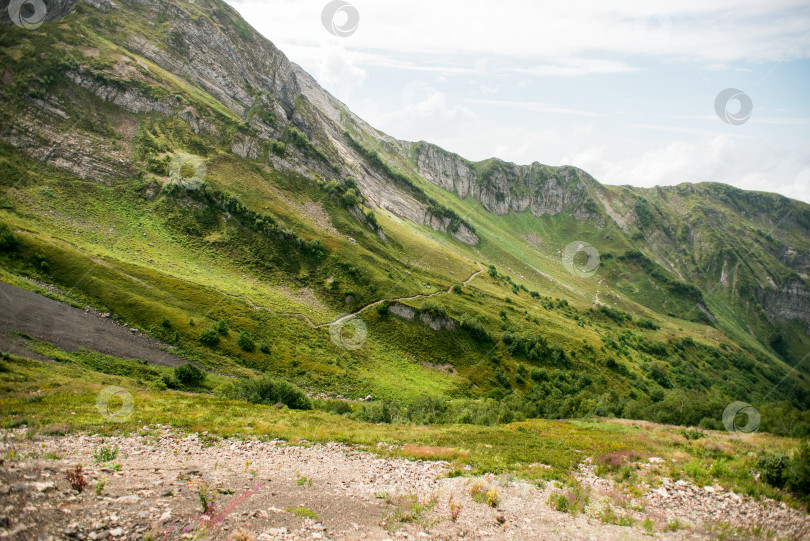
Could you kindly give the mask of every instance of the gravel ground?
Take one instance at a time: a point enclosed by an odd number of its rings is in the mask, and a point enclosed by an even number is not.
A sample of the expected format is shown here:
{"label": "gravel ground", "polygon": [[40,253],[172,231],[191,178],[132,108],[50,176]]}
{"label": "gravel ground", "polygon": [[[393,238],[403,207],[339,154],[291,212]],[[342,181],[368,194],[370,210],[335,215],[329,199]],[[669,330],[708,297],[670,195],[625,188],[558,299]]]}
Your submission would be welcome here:
{"label": "gravel ground", "polygon": [[[552,510],[546,502],[557,489],[550,483],[540,490],[533,484],[503,476],[444,478],[450,467],[447,463],[384,458],[340,444],[317,444],[210,438],[205,434],[185,434],[166,427],[145,427],[140,436],[102,438],[94,435],[28,436],[26,429],[0,431],[0,452],[4,458],[0,472],[0,538],[41,540],[58,539],[94,540],[233,539],[237,540],[304,539],[642,539],[650,536],[638,522],[634,527],[605,524],[595,516],[614,487],[610,480],[598,478],[585,460],[577,477],[594,491],[590,507],[576,516]],[[683,483],[667,483],[638,497],[644,511],[633,511],[634,503],[626,509],[640,518],[650,516],[658,522],[654,536],[669,539],[712,539],[718,536],[706,528],[706,521],[727,521],[746,528],[758,524],[774,529],[783,538],[806,539],[810,524],[805,513],[771,502],[765,504],[712,488],[708,490]],[[475,484],[497,492],[501,502],[495,507],[473,501],[470,490]],[[71,489],[65,474],[80,463],[89,486],[81,493]],[[93,456],[103,446],[120,449],[117,458],[97,464]],[[664,531],[664,525],[674,517],[689,527],[673,532]],[[213,493],[213,506],[205,514],[198,493]],[[107,480],[100,496],[95,489],[99,480]]]}
{"label": "gravel ground", "polygon": [[28,356],[37,359],[45,358],[27,350],[25,340],[11,335],[8,331],[17,331],[51,343],[66,351],[71,352],[84,348],[123,359],[142,359],[154,364],[174,367],[184,363],[183,359],[164,350],[170,347],[151,338],[134,329],[116,322],[106,314],[100,314],[88,307],[82,310],[0,281],[0,350]]}

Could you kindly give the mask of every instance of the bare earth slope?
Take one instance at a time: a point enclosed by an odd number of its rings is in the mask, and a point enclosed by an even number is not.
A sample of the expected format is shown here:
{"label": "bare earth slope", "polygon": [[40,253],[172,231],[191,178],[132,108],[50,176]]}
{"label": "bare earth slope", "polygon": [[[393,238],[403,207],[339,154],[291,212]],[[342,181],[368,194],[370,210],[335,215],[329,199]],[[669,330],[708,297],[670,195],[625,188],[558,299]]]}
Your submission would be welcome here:
{"label": "bare earth slope", "polygon": [[[543,488],[506,476],[448,477],[449,463],[383,458],[339,444],[311,445],[303,441],[294,446],[282,441],[232,440],[185,434],[161,426],[144,428],[139,436],[103,438],[91,435],[48,437],[26,435],[26,429],[3,432],[0,450],[6,458],[0,471],[0,522],[10,526],[9,537],[21,539],[231,539],[249,531],[257,540],[288,539],[645,539],[652,533],[664,539],[716,539],[718,523],[745,539],[753,528],[779,532],[780,539],[806,539],[810,529],[810,520],[805,514],[773,502],[760,503],[715,487],[697,488],[685,482],[667,483],[652,491],[648,487],[628,506],[643,508],[652,521],[629,527],[604,523],[605,506],[615,501],[612,483],[595,475],[585,456],[577,477],[593,491],[590,505],[578,516],[552,510],[546,502],[557,487],[551,482]],[[82,462],[89,487],[80,494],[70,489],[63,472]],[[478,486],[497,495],[497,505],[473,501],[471,495]],[[113,460],[94,464],[94,456],[103,445],[121,450]],[[203,515],[199,493],[211,493],[214,507]],[[93,493],[99,479],[106,481],[101,494]],[[703,525],[716,524],[709,531]]]}
{"label": "bare earth slope", "polygon": [[26,350],[23,342],[9,332],[13,330],[53,344],[66,351],[72,352],[84,348],[122,359],[141,359],[164,366],[179,366],[184,361],[162,349],[168,346],[113,321],[89,309],[81,310],[26,290],[18,288],[0,281],[0,349],[29,356],[33,354]]}

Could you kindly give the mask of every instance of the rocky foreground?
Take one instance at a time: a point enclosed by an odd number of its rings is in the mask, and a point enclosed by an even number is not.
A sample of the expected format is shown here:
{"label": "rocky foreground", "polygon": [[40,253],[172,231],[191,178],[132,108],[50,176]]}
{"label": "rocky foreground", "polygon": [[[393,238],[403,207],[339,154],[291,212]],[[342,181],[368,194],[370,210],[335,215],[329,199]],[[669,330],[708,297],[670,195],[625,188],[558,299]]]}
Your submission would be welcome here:
{"label": "rocky foreground", "polygon": [[[24,429],[0,432],[3,461],[0,470],[0,538],[43,540],[57,539],[98,540],[231,539],[238,541],[281,539],[633,539],[653,536],[670,539],[757,538],[806,539],[810,534],[810,521],[805,513],[776,502],[760,502],[713,487],[696,487],[688,483],[664,481],[654,489],[642,483],[631,496],[619,491],[612,481],[598,477],[586,457],[577,476],[590,497],[582,513],[573,514],[554,510],[548,503],[561,489],[553,482],[542,487],[506,476],[448,477],[449,463],[384,458],[343,445],[226,439],[183,433],[164,427],[145,427],[139,436],[103,438],[95,435],[33,436]],[[66,475],[82,465],[81,477],[86,483],[81,492],[71,488]]]}

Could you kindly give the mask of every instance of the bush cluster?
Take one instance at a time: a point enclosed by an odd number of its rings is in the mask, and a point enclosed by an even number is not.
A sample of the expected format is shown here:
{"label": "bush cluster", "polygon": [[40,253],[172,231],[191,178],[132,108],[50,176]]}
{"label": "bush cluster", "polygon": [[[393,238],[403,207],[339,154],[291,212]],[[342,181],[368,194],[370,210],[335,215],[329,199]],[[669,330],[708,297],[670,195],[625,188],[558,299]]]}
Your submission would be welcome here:
{"label": "bush cluster", "polygon": [[268,374],[258,378],[252,378],[235,383],[230,393],[230,397],[256,404],[274,405],[281,403],[292,409],[309,410],[313,408],[313,402],[304,391],[295,385],[285,381],[272,378]]}
{"label": "bush cluster", "polygon": [[783,488],[802,495],[806,497],[810,495],[810,440],[804,440],[792,458],[782,454],[768,454],[760,457],[757,464],[757,470],[760,474],[762,480],[778,488]]}

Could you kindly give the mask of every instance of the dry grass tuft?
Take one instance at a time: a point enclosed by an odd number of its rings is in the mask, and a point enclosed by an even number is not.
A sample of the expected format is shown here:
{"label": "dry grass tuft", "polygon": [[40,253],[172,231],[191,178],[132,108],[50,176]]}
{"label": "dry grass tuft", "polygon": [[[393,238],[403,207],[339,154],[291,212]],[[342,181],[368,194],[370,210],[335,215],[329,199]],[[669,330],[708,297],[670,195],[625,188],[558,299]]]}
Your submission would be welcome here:
{"label": "dry grass tuft", "polygon": [[453,448],[432,446],[412,444],[407,444],[402,448],[401,455],[407,458],[426,460],[445,460],[450,461],[459,459],[466,460],[470,457],[468,451],[462,451]]}

